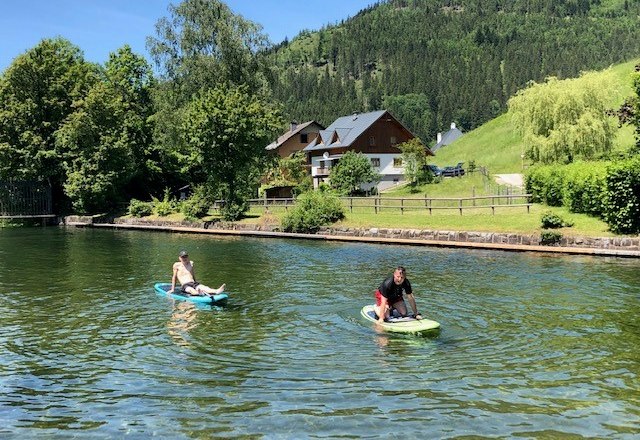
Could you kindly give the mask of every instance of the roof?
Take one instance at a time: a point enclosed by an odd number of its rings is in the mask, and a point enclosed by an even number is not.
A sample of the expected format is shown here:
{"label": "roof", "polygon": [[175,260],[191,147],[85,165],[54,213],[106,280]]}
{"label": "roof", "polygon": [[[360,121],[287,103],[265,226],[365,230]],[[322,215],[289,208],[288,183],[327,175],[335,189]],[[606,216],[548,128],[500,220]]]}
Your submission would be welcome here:
{"label": "roof", "polygon": [[337,119],[326,129],[320,131],[320,144],[315,140],[305,147],[302,151],[311,151],[350,146],[358,137],[386,113],[385,109],[372,112],[364,113],[358,113],[348,116],[344,116]]}
{"label": "roof", "polygon": [[314,123],[320,127],[324,127],[322,125],[313,120],[304,123],[298,124],[295,126],[294,130],[290,130],[278,137],[276,141],[270,144],[265,148],[268,150],[274,150],[276,149],[293,136],[300,132],[305,128]]}
{"label": "roof", "polygon": [[430,148],[433,153],[442,147],[450,144],[456,140],[463,135],[462,131],[457,128],[453,128],[443,134],[441,140],[434,147]]}

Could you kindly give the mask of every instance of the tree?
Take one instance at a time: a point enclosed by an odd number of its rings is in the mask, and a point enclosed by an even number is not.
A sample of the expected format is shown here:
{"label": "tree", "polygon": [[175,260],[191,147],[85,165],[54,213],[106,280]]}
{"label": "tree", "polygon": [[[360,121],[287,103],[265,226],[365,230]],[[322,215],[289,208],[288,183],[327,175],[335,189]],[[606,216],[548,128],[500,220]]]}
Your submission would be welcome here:
{"label": "tree", "polygon": [[427,168],[427,160],[426,147],[424,146],[419,138],[413,138],[408,141],[401,144],[397,147],[402,151],[402,158],[404,166],[404,176],[411,186],[414,187],[422,183],[428,183],[432,180],[432,175]]}
{"label": "tree", "polygon": [[341,194],[349,195],[359,191],[360,187],[363,183],[370,183],[379,180],[380,176],[375,171],[368,157],[362,153],[351,151],[347,151],[340,159],[337,165],[331,170],[330,183],[331,187]]}
{"label": "tree", "polygon": [[157,166],[150,156],[151,127],[148,118],[152,111],[150,93],[153,80],[151,69],[143,58],[132,53],[130,47],[125,46],[116,53],[112,53],[105,67],[103,80],[93,86],[86,97],[76,103],[76,109],[55,134],[56,148],[62,155],[66,178],[64,185],[65,194],[71,199],[74,209],[81,213],[103,211],[122,198],[122,189],[137,175],[142,177],[139,183],[149,174],[156,170]]}
{"label": "tree", "polygon": [[509,100],[509,109],[515,125],[523,136],[526,156],[535,162],[550,163],[569,163],[579,159],[593,159],[611,150],[615,129],[614,121],[608,114],[608,101],[612,92],[609,85],[602,76],[596,73],[587,73],[582,76],[580,83],[576,80],[559,80],[551,76],[544,84],[531,83],[529,87],[519,92]]}
{"label": "tree", "polygon": [[61,38],[42,40],[39,44],[16,58],[0,78],[0,177],[4,178],[11,177],[23,179],[48,180],[57,196],[60,193],[64,179],[64,171],[60,157],[64,153],[56,149],[54,135],[63,122],[72,112],[74,103],[83,98],[90,87],[98,81],[98,67],[85,62],[80,49]]}
{"label": "tree", "polygon": [[617,112],[620,124],[628,124],[635,127],[635,137],[636,143],[632,153],[636,154],[640,154],[640,64],[637,64],[632,75],[632,85],[633,95],[627,98],[623,104]]}
{"label": "tree", "polygon": [[[160,75],[160,82],[154,93],[154,104],[157,111],[153,117],[155,124],[154,143],[167,159],[163,166],[168,172],[167,179],[174,179],[180,170],[171,168],[183,158],[183,151],[188,148],[182,143],[184,139],[179,128],[192,100],[212,89],[244,86],[250,94],[268,95],[262,58],[257,54],[268,46],[268,39],[261,31],[261,27],[233,13],[227,5],[219,0],[184,0],[178,4],[169,6],[170,17],[160,19],[156,25],[156,37],[148,37],[147,46]],[[184,177],[180,180],[189,181],[194,176]]]}
{"label": "tree", "polygon": [[264,170],[267,157],[265,148],[283,123],[278,112],[256,96],[250,95],[246,87],[229,89],[217,88],[205,92],[188,106],[182,125],[182,132],[185,149],[185,169],[192,177],[191,183],[196,184],[201,182],[193,179],[202,179],[215,196],[221,198],[224,202],[222,213],[226,220],[236,220],[248,209],[247,200],[255,189],[258,181]]}

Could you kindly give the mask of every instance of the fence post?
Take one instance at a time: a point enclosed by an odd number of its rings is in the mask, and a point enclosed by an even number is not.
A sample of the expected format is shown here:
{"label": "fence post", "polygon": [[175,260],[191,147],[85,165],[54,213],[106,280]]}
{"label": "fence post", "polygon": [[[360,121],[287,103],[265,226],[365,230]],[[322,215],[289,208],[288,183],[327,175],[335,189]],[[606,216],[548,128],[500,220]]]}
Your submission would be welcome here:
{"label": "fence post", "polygon": [[401,198],[401,215],[403,214],[404,210],[404,198]]}
{"label": "fence post", "polygon": [[475,186],[476,185],[472,186],[472,190],[473,204],[474,208],[476,205],[476,201],[475,199],[476,195]]}
{"label": "fence post", "polygon": [[462,215],[463,214],[462,199],[459,199],[459,207],[460,215]]}

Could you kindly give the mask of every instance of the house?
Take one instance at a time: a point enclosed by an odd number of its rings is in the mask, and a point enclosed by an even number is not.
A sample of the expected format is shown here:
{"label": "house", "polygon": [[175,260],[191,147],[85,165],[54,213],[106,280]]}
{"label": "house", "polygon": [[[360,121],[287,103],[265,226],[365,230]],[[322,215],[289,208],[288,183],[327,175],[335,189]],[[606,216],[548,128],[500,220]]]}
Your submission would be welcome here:
{"label": "house", "polygon": [[463,135],[462,131],[456,127],[456,123],[451,123],[450,130],[443,134],[438,132],[437,136],[436,145],[430,149],[434,152],[443,147],[450,144]]}
{"label": "house", "polygon": [[277,140],[267,146],[266,150],[277,153],[281,158],[285,158],[298,151],[300,151],[314,139],[317,137],[319,131],[324,129],[325,127],[315,121],[309,121],[298,125],[295,121],[291,122],[289,131],[280,136]]}
{"label": "house", "polygon": [[[311,170],[314,187],[329,180],[332,167],[336,165],[342,155],[349,150],[362,153],[370,159],[374,168],[382,177],[377,186],[378,191],[391,187],[403,179],[404,169],[402,165],[401,152],[396,146],[416,137],[386,110],[381,110],[373,112],[344,116],[337,119],[326,129],[320,131],[318,137],[309,143],[303,150],[307,155],[307,162],[311,164]],[[363,185],[364,190],[372,189],[372,185]],[[427,148],[427,155],[434,154]]]}

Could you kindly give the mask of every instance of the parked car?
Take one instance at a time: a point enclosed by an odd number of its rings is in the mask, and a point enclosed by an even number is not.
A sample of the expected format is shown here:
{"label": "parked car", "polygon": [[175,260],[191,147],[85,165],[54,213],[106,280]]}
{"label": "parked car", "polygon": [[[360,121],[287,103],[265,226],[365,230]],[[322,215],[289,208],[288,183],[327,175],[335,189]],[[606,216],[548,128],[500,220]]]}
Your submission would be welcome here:
{"label": "parked car", "polygon": [[466,173],[463,167],[463,162],[459,162],[456,166],[448,166],[443,169],[441,175],[444,177],[449,177],[462,176]]}
{"label": "parked car", "polygon": [[442,169],[440,168],[436,165],[432,164],[429,164],[426,166],[428,171],[429,171],[436,177],[438,177],[442,175]]}

